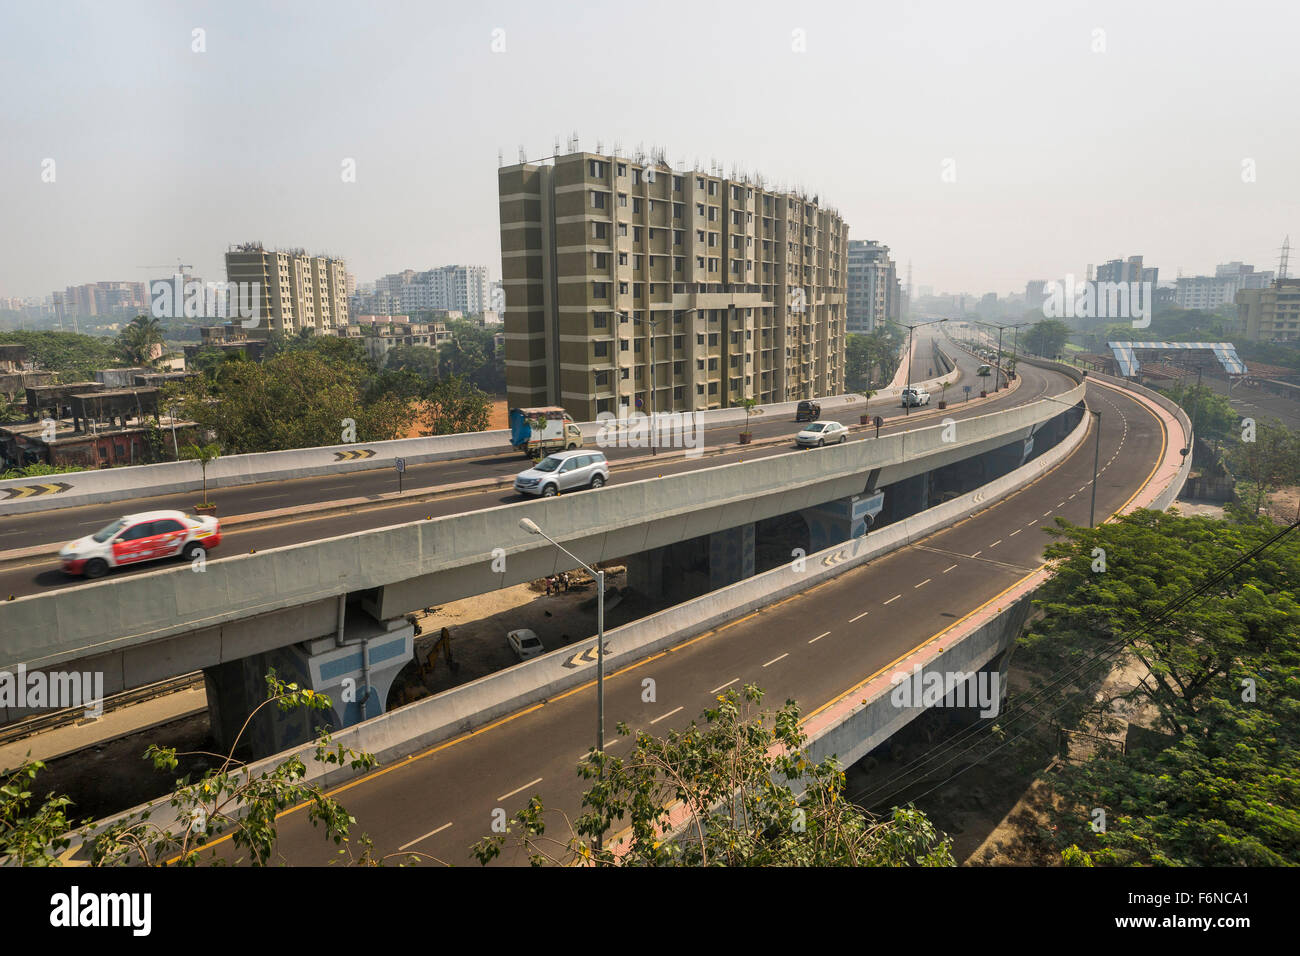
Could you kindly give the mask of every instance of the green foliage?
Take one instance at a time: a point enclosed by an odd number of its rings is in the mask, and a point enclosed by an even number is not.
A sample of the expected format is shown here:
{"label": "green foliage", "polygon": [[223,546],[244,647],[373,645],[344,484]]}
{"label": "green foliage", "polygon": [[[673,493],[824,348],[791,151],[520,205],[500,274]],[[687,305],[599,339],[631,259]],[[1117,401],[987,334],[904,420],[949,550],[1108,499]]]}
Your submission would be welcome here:
{"label": "green foliage", "polygon": [[142,315],[135,318],[119,332],[116,345],[119,356],[130,366],[141,366],[152,367],[160,363],[168,354],[163,348],[155,358],[153,351],[165,345],[162,325],[157,317]]}
{"label": "green foliage", "polygon": [[852,391],[862,392],[874,384],[889,381],[896,372],[900,361],[899,350],[904,336],[892,326],[886,325],[871,333],[850,333],[846,336],[845,357],[846,386]]}
{"label": "green foliage", "polygon": [[43,463],[34,463],[24,467],[10,468],[0,474],[0,480],[4,480],[20,478],[31,478],[90,470],[80,466],[53,466]]}
{"label": "green foliage", "polygon": [[1071,331],[1067,324],[1057,319],[1045,319],[1036,322],[1027,331],[1024,337],[1026,348],[1031,349],[1038,355],[1050,357],[1060,353]]}
{"label": "green foliage", "polygon": [[193,460],[198,461],[201,467],[203,476],[203,505],[207,507],[208,503],[206,480],[206,470],[210,463],[218,458],[221,453],[221,446],[217,443],[211,443],[200,446],[196,443],[191,443],[181,450],[181,460]]}
{"label": "green foliage", "polygon": [[1232,436],[1239,436],[1238,422],[1240,417],[1227,398],[1204,386],[1176,384],[1161,391],[1185,411],[1193,423],[1196,434],[1201,437],[1219,441]]}
{"label": "green foliage", "polygon": [[[661,739],[640,732],[627,759],[594,752],[578,766],[579,775],[592,783],[583,798],[584,811],[558,839],[546,836],[545,808],[536,796],[512,820],[532,865],[567,864],[654,866],[952,866],[950,844],[918,810],[898,808],[889,819],[871,819],[845,798],[843,775],[833,757],[815,765],[805,756],[797,706],[790,700],[776,713],[751,713],[763,695],[756,686],[747,685],[741,699],[732,689],[702,715],[706,726],[696,724]],[[505,834],[482,839],[471,851],[483,865],[497,858],[506,841]],[[621,838],[610,838],[616,821],[627,826]],[[619,724],[619,734],[630,735],[629,727]]]}
{"label": "green foliage", "polygon": [[39,369],[55,372],[60,382],[72,382],[93,379],[94,371],[119,365],[113,339],[68,332],[37,331],[0,332],[0,344],[21,344],[26,346],[29,357]]}
{"label": "green foliage", "polygon": [[[1277,525],[1257,520],[1235,523],[1142,511],[1089,531],[1058,522],[1057,541],[1046,550],[1059,571],[1038,593],[1044,616],[1024,642],[1031,665],[1055,675],[1091,661],[1107,646],[1119,651],[1114,660],[1078,673],[1074,696],[1058,718],[1068,727],[1087,715],[1102,723],[1120,701],[1135,713],[1153,713],[1151,730],[1125,751],[1104,745],[1090,759],[1063,765],[1054,785],[1067,798],[1058,818],[1061,845],[1075,844],[1095,864],[1218,865],[1274,865],[1300,862],[1300,609],[1300,540],[1293,533],[1225,577],[1200,599],[1184,606],[1160,625],[1151,626],[1157,612],[1278,532]],[[1139,682],[1110,696],[1094,696],[1101,678],[1112,666],[1133,668]],[[1106,831],[1093,833],[1091,807],[1107,811]],[[1098,549],[1104,549],[1105,571],[1097,570]],[[1063,862],[1085,865],[1082,857],[1070,854]]]}
{"label": "green foliage", "polygon": [[422,435],[438,435],[487,430],[490,418],[490,399],[485,393],[472,384],[458,377],[454,377],[433,382],[422,395],[423,413],[420,422]]}
{"label": "green foliage", "polygon": [[1282,487],[1300,482],[1300,436],[1276,419],[1256,420],[1253,434],[1239,430],[1227,447],[1227,463],[1234,475],[1243,480],[1243,486],[1238,490],[1253,503],[1253,512],[1257,514],[1270,493]]}
{"label": "green foliage", "polygon": [[46,766],[40,761],[32,761],[12,771],[7,771],[0,782],[0,861],[23,866],[43,866],[58,865],[57,855],[71,844],[66,835],[70,825],[66,814],[72,800],[63,796],[51,796],[33,809],[33,789],[38,772]]}
{"label": "green foliage", "polygon": [[169,387],[165,404],[176,404],[182,415],[214,433],[228,455],[342,444],[346,419],[355,422],[357,441],[390,440],[404,435],[415,417],[411,399],[372,386],[379,375],[358,342],[341,338],[296,336],[287,340],[280,337],[263,362],[233,361],[216,364],[209,375],[186,380]]}
{"label": "green foliage", "polygon": [[[277,815],[302,803],[313,825],[323,827],[327,838],[346,847],[354,820],[339,803],[316,786],[305,782],[308,767],[296,756],[255,776],[231,756],[239,745],[238,737],[229,754],[203,754],[219,763],[194,782],[188,775],[177,779],[170,801],[174,819],[155,823],[149,810],[131,814],[95,834],[86,820],[77,833],[88,846],[92,866],[165,865],[193,866],[218,860],[201,856],[204,849],[227,835],[237,849],[247,854],[247,862],[260,867],[272,861],[278,836]],[[22,865],[62,865],[58,855],[70,846],[67,797],[52,795],[32,811],[32,786],[43,764],[35,760],[10,773],[0,788],[0,856]],[[332,706],[328,697],[277,679],[273,671],[267,675],[267,697],[248,717],[239,737],[263,708],[325,710]],[[374,755],[342,747],[321,730],[314,749],[315,762],[362,771],[375,767]],[[175,772],[181,756],[175,749],[151,745],[144,755],[160,772]],[[370,841],[363,836],[359,842],[364,849],[359,862],[369,862]]]}

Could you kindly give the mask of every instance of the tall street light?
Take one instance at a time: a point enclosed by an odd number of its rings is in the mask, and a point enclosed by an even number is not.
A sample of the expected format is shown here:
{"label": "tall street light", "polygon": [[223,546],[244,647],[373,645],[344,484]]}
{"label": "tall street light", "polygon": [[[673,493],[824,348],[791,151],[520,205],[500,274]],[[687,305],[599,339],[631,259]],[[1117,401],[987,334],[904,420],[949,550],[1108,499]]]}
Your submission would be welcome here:
{"label": "tall street light", "polygon": [[[911,389],[912,353],[912,336],[914,329],[934,324],[938,324],[948,322],[948,318],[943,318],[928,322],[905,326],[892,320],[885,320],[888,322],[908,329],[908,340],[907,389]],[[905,415],[910,417],[911,398],[904,404],[905,410]]]}
{"label": "tall street light", "polygon": [[[531,534],[540,535],[582,567],[596,580],[598,591],[598,622],[597,685],[597,733],[595,750],[599,753],[603,753],[604,743],[604,628],[605,591],[604,572],[592,568],[561,545],[543,531],[537,523],[530,518],[524,517],[518,523],[521,529]],[[595,835],[595,848],[598,852],[601,848],[601,836],[599,832]],[[600,774],[603,778],[603,767]]]}
{"label": "tall street light", "polygon": [[[1092,481],[1089,528],[1095,528],[1095,517],[1096,495],[1099,471],[1100,438],[1101,426],[1101,410],[1088,408],[1085,398],[1085,409],[1095,416],[1095,425],[1096,429],[1094,459],[1094,471]],[[1066,405],[1067,404],[1049,396],[1040,396],[1041,399],[1054,402],[1058,404]],[[1071,408],[1076,407],[1070,404]]]}

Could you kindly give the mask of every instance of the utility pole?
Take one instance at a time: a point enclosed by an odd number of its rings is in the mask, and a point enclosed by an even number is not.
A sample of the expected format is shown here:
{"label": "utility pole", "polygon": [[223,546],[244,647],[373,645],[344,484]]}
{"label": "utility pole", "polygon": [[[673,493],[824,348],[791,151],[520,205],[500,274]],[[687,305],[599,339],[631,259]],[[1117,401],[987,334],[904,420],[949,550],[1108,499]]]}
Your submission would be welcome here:
{"label": "utility pole", "polygon": [[1096,431],[1095,450],[1090,511],[1090,528],[1095,528],[1095,515],[1096,495],[1099,467],[1101,410],[1094,410]]}

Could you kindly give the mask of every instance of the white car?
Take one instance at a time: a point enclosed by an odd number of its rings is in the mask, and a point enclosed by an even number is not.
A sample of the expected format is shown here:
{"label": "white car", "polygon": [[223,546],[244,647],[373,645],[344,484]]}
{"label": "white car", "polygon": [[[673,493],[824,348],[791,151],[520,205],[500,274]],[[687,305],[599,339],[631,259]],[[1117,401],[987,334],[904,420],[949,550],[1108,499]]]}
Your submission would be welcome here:
{"label": "white car", "polygon": [[563,492],[584,488],[598,489],[608,482],[610,473],[607,460],[602,452],[583,449],[555,453],[543,459],[534,466],[518,474],[513,485],[516,491],[527,496],[551,497]]}
{"label": "white car", "polygon": [[161,510],[125,515],[95,533],[67,544],[58,552],[64,572],[96,579],[116,567],[177,556],[191,560],[221,543],[220,522],[213,516],[198,516],[178,511]]}
{"label": "white car", "polygon": [[915,406],[928,405],[930,398],[930,393],[926,389],[918,387],[912,387],[903,389],[902,396],[901,406]]}
{"label": "white car", "polygon": [[544,648],[541,641],[532,629],[516,629],[507,633],[507,640],[512,650],[521,661],[544,653]]}
{"label": "white car", "polygon": [[840,444],[848,439],[849,429],[843,424],[835,421],[819,420],[810,423],[796,435],[796,444],[802,447],[820,447],[830,444]]}

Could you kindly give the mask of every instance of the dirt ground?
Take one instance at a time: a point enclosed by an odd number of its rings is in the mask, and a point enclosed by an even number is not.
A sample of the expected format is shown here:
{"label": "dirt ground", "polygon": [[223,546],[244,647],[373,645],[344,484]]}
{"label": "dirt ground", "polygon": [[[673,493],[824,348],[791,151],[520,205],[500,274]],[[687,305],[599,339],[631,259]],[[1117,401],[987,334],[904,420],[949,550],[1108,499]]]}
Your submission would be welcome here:
{"label": "dirt ground", "polygon": [[[547,652],[591,638],[596,632],[596,592],[594,580],[583,572],[571,572],[570,590],[546,595],[544,581],[534,581],[440,606],[415,617],[423,633],[416,640],[416,659],[399,674],[389,698],[390,708],[453,687],[519,663],[505,637],[509,631],[521,628],[534,630]],[[606,631],[648,614],[651,609],[640,597],[624,594],[626,572],[623,566],[606,566]],[[439,645],[443,627],[450,633],[451,664]]]}
{"label": "dirt ground", "polygon": [[[490,403],[488,430],[495,430],[508,428],[508,404],[505,398],[493,397]],[[421,426],[414,424],[406,432],[403,437],[410,438],[421,436]]]}

